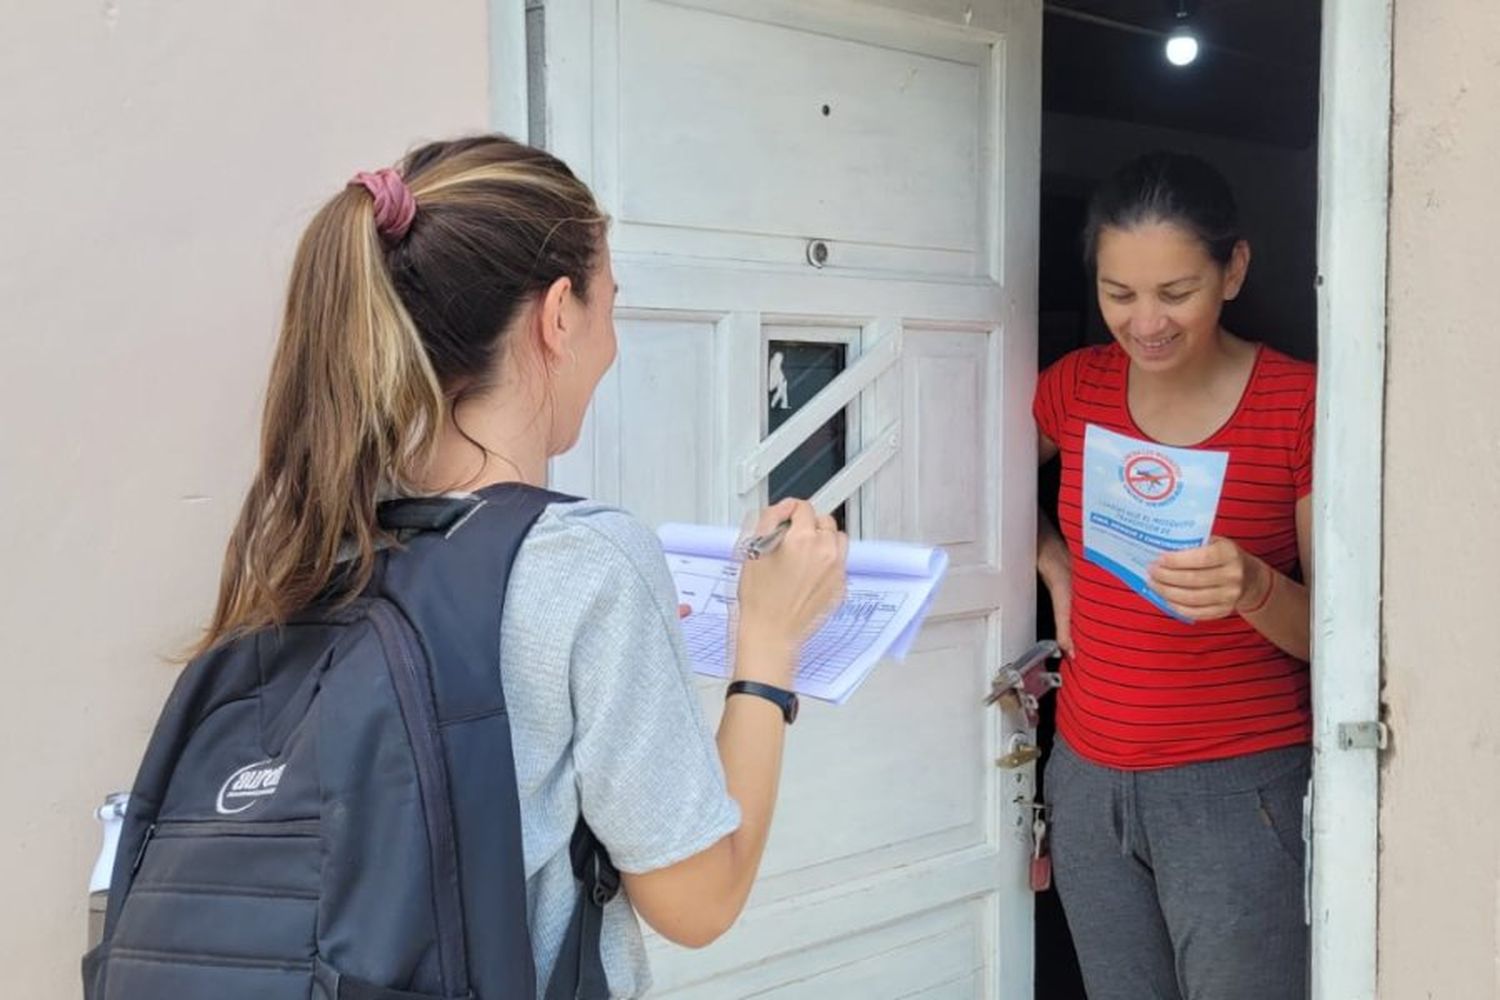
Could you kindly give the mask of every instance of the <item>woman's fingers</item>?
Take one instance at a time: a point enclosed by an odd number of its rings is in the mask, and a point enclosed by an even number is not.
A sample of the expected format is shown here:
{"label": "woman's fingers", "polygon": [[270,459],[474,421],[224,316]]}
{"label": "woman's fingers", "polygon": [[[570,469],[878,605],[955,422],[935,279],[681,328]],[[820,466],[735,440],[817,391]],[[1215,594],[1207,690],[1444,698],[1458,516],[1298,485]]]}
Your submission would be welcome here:
{"label": "woman's fingers", "polygon": [[844,590],[847,540],[831,517],[821,516],[804,500],[787,500],[769,509],[761,520],[761,525],[791,522],[779,546],[759,559],[746,562],[740,575],[740,608],[744,619],[785,639],[799,639],[836,605]]}
{"label": "woman's fingers", "polygon": [[1155,566],[1168,569],[1181,570],[1208,570],[1232,565],[1240,560],[1240,551],[1233,541],[1221,538],[1215,538],[1203,546],[1166,553],[1156,560]]}
{"label": "woman's fingers", "polygon": [[1056,641],[1059,647],[1066,656],[1072,658],[1074,650],[1071,635],[1071,595],[1070,588],[1057,588],[1052,591],[1052,599]]}
{"label": "woman's fingers", "polygon": [[1238,593],[1236,588],[1221,586],[1194,588],[1163,585],[1154,587],[1158,595],[1171,602],[1194,608],[1201,608],[1232,604]]}
{"label": "woman's fingers", "polygon": [[1193,621],[1211,620],[1229,616],[1234,610],[1233,591],[1225,590],[1210,591],[1190,590],[1168,587],[1156,589],[1157,594],[1179,615]]}
{"label": "woman's fingers", "polygon": [[790,511],[789,515],[793,529],[808,530],[817,530],[817,515],[815,510],[808,501],[797,499],[790,499],[782,502],[790,505]]}
{"label": "woman's fingers", "polygon": [[1174,569],[1159,564],[1150,569],[1150,577],[1153,583],[1159,586],[1169,586],[1187,590],[1212,589],[1227,586],[1237,586],[1239,581],[1236,574],[1229,567],[1216,567],[1212,569]]}
{"label": "woman's fingers", "polygon": [[772,533],[782,522],[791,519],[797,505],[804,502],[791,498],[787,498],[762,510],[756,522],[755,534],[763,536]]}

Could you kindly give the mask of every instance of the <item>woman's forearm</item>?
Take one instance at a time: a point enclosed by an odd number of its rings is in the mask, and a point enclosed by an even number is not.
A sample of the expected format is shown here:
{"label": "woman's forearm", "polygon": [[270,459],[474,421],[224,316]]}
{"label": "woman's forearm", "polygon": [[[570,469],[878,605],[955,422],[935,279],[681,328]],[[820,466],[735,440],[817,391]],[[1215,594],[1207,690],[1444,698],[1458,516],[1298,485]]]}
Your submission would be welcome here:
{"label": "woman's forearm", "polygon": [[1240,615],[1268,640],[1293,657],[1305,661],[1310,660],[1310,591],[1308,587],[1279,572],[1262,561],[1256,560],[1260,565],[1264,581],[1254,601],[1246,601]]}
{"label": "woman's forearm", "polygon": [[1039,508],[1037,512],[1037,568],[1043,579],[1049,582],[1054,578],[1054,570],[1070,568],[1070,555],[1065,541],[1045,510]]}
{"label": "woman's forearm", "polygon": [[729,837],[730,859],[726,872],[725,899],[726,928],[735,919],[743,908],[759,869],[772,822],[781,772],[786,724],[779,707],[763,699],[744,695],[728,699],[718,732],[717,743],[729,793],[741,807],[742,825]]}
{"label": "woman's forearm", "polygon": [[[665,869],[624,877],[627,891],[638,913],[659,933],[678,944],[701,948],[725,933],[743,910],[763,857],[775,807],[781,772],[786,723],[779,707],[764,698],[740,694],[726,700],[716,740],[729,794],[741,808],[741,826],[707,849]],[[782,643],[770,643],[742,633],[736,651],[735,678],[787,686],[795,653]]]}

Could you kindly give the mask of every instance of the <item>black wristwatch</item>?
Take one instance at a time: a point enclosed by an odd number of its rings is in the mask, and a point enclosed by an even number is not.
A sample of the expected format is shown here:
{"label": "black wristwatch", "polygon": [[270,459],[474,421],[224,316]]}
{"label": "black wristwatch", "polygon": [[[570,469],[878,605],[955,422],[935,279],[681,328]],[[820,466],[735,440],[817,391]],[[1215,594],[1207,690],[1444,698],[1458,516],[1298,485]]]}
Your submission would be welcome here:
{"label": "black wristwatch", "polygon": [[753,681],[739,680],[730,683],[726,691],[726,699],[737,694],[746,694],[763,698],[775,704],[781,709],[785,722],[789,725],[795,722],[799,709],[799,698],[794,692],[770,685]]}

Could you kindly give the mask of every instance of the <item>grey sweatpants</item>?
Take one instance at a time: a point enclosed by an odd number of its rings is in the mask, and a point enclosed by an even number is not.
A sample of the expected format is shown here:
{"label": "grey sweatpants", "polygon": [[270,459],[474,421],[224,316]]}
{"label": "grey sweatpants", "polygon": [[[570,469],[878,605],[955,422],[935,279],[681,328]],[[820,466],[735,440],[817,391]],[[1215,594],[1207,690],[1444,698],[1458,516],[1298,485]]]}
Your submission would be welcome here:
{"label": "grey sweatpants", "polygon": [[1138,772],[1113,770],[1087,762],[1058,739],[1045,770],[1045,790],[1050,807],[1054,876],[1076,947],[1090,1000],[1301,1000],[1307,996],[1307,929],[1304,923],[1302,813],[1310,763],[1308,747],[1293,747],[1213,762]]}

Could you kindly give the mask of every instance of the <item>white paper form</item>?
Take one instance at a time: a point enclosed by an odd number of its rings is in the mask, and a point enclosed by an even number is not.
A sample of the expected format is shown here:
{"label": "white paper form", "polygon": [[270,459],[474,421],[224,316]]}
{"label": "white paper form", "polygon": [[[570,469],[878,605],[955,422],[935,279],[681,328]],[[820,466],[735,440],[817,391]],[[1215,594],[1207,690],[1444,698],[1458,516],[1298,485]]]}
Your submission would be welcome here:
{"label": "white paper form", "polygon": [[1228,461],[1227,452],[1171,447],[1122,435],[1090,424],[1085,433],[1083,501],[1084,557],[1114,574],[1143,597],[1167,613],[1184,621],[1147,583],[1147,569],[1161,554],[1206,545],[1214,524]]}
{"label": "white paper form", "polygon": [[[803,647],[793,687],[798,693],[837,704],[845,702],[882,658],[904,658],[916,636],[949,562],[945,550],[901,543],[855,540],[849,544],[846,599]],[[733,552],[740,533],[733,528],[669,523],[658,530],[681,601],[693,611],[682,623],[694,672],[716,677],[728,677],[732,670],[728,640],[737,597],[739,564]]]}

